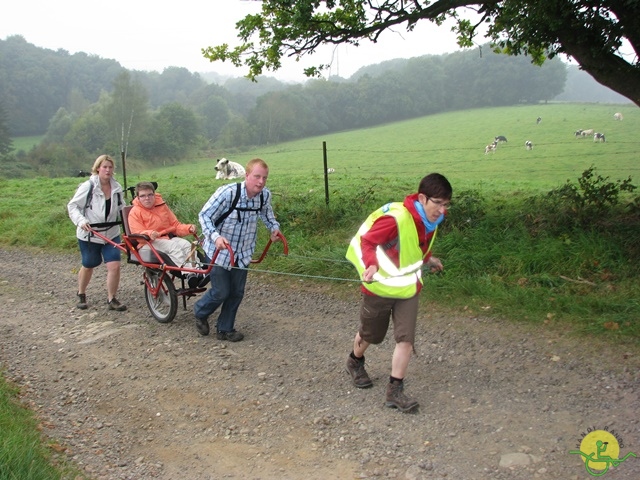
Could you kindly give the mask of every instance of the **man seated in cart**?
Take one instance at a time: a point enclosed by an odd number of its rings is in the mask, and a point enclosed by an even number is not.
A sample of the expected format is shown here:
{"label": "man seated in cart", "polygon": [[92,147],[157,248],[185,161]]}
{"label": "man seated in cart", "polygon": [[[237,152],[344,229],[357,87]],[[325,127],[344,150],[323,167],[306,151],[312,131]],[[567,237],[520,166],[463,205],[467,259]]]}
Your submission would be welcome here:
{"label": "man seated in cart", "polygon": [[[165,202],[160,194],[155,191],[154,185],[150,182],[141,182],[136,185],[136,196],[132,202],[133,206],[129,212],[128,221],[130,231],[134,234],[145,234],[152,240],[153,246],[157,251],[166,253],[174,264],[179,267],[198,268],[195,245],[181,237],[196,233],[196,225],[180,223],[176,216]],[[192,274],[189,279],[189,287],[196,288],[204,278],[203,275]],[[145,250],[150,251],[150,247],[146,245],[140,249],[142,254]]]}

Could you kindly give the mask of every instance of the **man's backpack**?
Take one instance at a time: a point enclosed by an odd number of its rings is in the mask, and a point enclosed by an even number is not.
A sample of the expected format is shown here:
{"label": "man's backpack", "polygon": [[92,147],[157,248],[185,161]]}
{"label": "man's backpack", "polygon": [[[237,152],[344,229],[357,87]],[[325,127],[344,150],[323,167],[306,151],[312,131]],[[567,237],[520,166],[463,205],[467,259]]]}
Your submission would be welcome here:
{"label": "man's backpack", "polygon": [[263,209],[264,203],[264,193],[265,192],[261,191],[260,196],[260,208],[255,208],[237,207],[238,202],[241,194],[241,183],[236,183],[236,191],[230,207],[227,211],[223,214],[214,222],[214,226],[217,228],[222,224],[227,217],[231,214],[233,210],[244,211],[259,211]]}

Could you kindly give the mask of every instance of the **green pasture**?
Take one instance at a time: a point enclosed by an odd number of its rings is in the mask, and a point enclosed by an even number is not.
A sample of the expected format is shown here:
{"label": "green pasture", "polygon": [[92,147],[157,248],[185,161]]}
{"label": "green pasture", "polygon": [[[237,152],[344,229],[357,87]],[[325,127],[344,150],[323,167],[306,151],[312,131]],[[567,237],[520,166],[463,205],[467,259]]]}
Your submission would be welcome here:
{"label": "green pasture", "polygon": [[[584,170],[594,164],[603,175],[632,175],[640,172],[640,166],[636,160],[638,151],[637,123],[640,119],[640,110],[634,106],[549,104],[543,105],[472,110],[446,113],[362,130],[326,135],[264,148],[227,158],[243,163],[254,156],[261,156],[270,164],[273,177],[287,173],[307,186],[309,176],[322,177],[323,156],[322,145],[326,142],[328,166],[337,169],[331,177],[331,185],[336,188],[361,180],[381,179],[396,182],[403,188],[406,182],[413,187],[415,178],[427,172],[437,171],[446,174],[458,188],[478,188],[489,191],[511,192],[515,190],[547,190],[570,178],[575,178]],[[575,138],[576,129],[591,129],[606,134],[606,144],[594,143],[592,138]],[[484,147],[498,135],[504,135],[509,141],[500,145],[495,153],[484,155]],[[614,121],[613,114],[618,111],[624,114],[624,121]],[[533,141],[534,149],[528,152],[524,145],[526,140]],[[198,171],[203,165],[196,163],[191,167]],[[536,125],[538,115],[543,121]],[[177,167],[186,174],[184,167]]]}
{"label": "green pasture", "polygon": [[15,152],[28,152],[40,143],[43,137],[42,135],[38,136],[33,136],[17,137],[12,139],[13,148]]}
{"label": "green pasture", "polygon": [[[640,184],[638,159],[640,110],[633,105],[543,104],[446,113],[367,129],[333,134],[233,153],[221,151],[208,158],[196,158],[179,165],[140,172],[142,163],[127,158],[127,186],[142,180],[158,181],[160,191],[182,221],[196,223],[199,210],[216,188],[227,182],[215,179],[215,159],[224,156],[241,164],[260,156],[270,165],[269,187],[274,194],[274,208],[290,245],[290,256],[270,255],[263,268],[283,274],[273,278],[295,289],[301,274],[307,283],[321,282],[344,294],[358,292],[354,269],[343,258],[350,238],[369,213],[386,202],[397,201],[416,190],[421,177],[434,171],[447,175],[454,188],[453,206],[433,250],[445,262],[445,274],[428,277],[424,295],[430,308],[501,317],[541,324],[558,324],[573,331],[629,339],[640,338],[640,289],[637,264],[640,259],[640,234],[636,193],[622,191],[619,198],[578,207],[548,193],[570,182],[574,183],[590,167],[605,181],[614,184],[631,176],[633,185]],[[34,247],[77,252],[75,229],[67,217],[66,205],[82,178],[38,179],[0,180],[0,245]],[[593,129],[606,135],[607,143],[595,143],[592,138],[575,138],[576,129]],[[499,134],[509,140],[493,153],[485,155],[484,148]],[[328,205],[323,172],[323,141],[326,146],[327,166],[337,171],[328,176]],[[118,180],[125,185],[122,167],[117,166]],[[615,122],[613,114],[622,111],[625,120]],[[525,150],[525,140],[533,141],[533,151]],[[87,170],[94,160],[87,159]]]}

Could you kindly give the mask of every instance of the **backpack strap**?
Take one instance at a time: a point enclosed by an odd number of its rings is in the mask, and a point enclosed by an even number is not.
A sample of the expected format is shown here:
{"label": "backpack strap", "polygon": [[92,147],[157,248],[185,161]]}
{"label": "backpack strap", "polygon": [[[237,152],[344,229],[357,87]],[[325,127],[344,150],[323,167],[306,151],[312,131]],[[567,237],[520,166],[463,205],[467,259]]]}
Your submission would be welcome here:
{"label": "backpack strap", "polygon": [[89,185],[89,189],[86,197],[85,204],[83,211],[83,215],[86,216],[85,213],[87,209],[91,204],[92,200],[92,196],[94,187],[93,182],[90,181],[92,180],[88,180]]}
{"label": "backpack strap", "polygon": [[[123,224],[122,220],[118,220],[114,222],[110,222],[96,223],[90,224],[91,227],[100,231],[105,231],[110,227]],[[94,184],[88,179],[89,187],[86,199],[85,204],[83,211],[83,215],[87,216],[85,213],[87,209],[91,204],[92,200],[92,196],[94,188]],[[122,206],[122,196],[121,192],[116,192],[118,206]]]}
{"label": "backpack strap", "polygon": [[236,192],[231,204],[230,208],[223,214],[214,222],[214,225],[217,229],[219,225],[223,223],[226,218],[231,214],[233,210],[244,211],[261,211],[264,206],[265,201],[264,198],[264,193],[262,190],[260,193],[260,208],[237,207],[238,202],[241,194],[241,183],[236,183]]}
{"label": "backpack strap", "polygon": [[261,191],[260,196],[260,207],[256,209],[257,208],[251,208],[245,207],[247,208],[240,207],[236,207],[236,210],[241,211],[261,211],[264,205],[264,193],[265,192]]}
{"label": "backpack strap", "polygon": [[236,207],[240,197],[241,189],[241,184],[236,182],[236,192],[232,201],[230,208],[224,213],[214,222],[214,225],[217,229],[231,213]]}

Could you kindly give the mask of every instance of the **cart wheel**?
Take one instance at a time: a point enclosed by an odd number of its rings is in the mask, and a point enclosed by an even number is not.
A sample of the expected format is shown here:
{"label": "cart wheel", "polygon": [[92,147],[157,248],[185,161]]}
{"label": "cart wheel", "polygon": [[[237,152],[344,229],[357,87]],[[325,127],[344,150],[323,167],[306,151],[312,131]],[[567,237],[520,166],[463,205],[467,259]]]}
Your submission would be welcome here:
{"label": "cart wheel", "polygon": [[[159,290],[157,297],[154,297],[152,291],[145,284],[145,300],[152,315],[159,323],[168,323],[173,320],[177,312],[178,304],[178,300],[174,284],[169,275],[163,277],[163,284]],[[160,276],[159,272],[147,271],[146,274],[148,281],[152,289],[156,288]]]}

